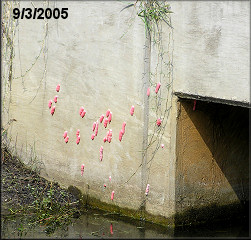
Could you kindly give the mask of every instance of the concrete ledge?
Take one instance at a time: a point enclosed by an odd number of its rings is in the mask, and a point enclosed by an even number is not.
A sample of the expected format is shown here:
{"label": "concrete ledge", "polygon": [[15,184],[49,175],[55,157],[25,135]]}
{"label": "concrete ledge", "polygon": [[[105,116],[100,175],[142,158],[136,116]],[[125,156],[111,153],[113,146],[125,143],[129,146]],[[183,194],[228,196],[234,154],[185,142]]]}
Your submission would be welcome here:
{"label": "concrete ledge", "polygon": [[189,99],[199,100],[204,101],[217,103],[226,104],[230,105],[243,107],[250,108],[251,108],[251,104],[247,102],[234,101],[234,100],[221,99],[208,96],[203,96],[192,94],[185,93],[179,92],[174,92],[173,94],[180,98]]}

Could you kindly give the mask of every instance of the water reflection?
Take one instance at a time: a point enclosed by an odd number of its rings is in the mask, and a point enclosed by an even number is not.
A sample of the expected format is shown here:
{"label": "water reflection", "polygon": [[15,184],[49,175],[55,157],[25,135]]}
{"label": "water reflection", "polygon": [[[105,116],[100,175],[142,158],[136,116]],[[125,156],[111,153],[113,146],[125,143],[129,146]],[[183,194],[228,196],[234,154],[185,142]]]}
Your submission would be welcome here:
{"label": "water reflection", "polygon": [[120,219],[115,215],[107,214],[94,211],[89,211],[76,219],[72,219],[72,222],[59,228],[50,229],[48,226],[36,225],[32,227],[28,226],[28,217],[19,217],[12,220],[8,219],[2,218],[1,237],[6,239],[21,238],[30,238],[34,239],[41,238],[45,239],[48,238],[75,239],[98,238],[134,238],[143,239],[150,238],[154,239],[159,238],[190,237],[248,237],[249,232],[248,225],[243,224],[231,226],[216,226],[189,228],[171,229],[173,228],[164,228],[151,224],[144,224],[138,221],[130,222]]}

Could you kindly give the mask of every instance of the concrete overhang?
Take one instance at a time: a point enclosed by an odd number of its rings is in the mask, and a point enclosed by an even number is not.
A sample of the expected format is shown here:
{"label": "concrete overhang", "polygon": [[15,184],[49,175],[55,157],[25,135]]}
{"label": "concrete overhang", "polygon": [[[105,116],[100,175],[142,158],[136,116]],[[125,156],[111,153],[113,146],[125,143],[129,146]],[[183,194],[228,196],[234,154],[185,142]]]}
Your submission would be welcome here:
{"label": "concrete overhang", "polygon": [[222,99],[208,96],[204,96],[192,94],[179,92],[178,91],[174,91],[173,94],[180,98],[187,99],[192,99],[197,100],[210,102],[217,103],[226,104],[230,105],[243,107],[247,108],[251,108],[250,102],[238,101],[234,100]]}

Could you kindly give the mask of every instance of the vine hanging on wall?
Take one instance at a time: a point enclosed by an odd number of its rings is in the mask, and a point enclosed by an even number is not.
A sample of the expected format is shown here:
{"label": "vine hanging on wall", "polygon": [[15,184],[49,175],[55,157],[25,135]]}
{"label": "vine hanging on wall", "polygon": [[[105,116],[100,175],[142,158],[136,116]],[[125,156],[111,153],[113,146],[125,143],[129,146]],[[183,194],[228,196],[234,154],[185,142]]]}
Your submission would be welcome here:
{"label": "vine hanging on wall", "polygon": [[[19,37],[19,28],[20,20],[13,18],[13,10],[20,7],[21,2],[13,0],[14,1],[3,1],[2,6],[2,15],[1,24],[2,28],[1,35],[3,43],[2,54],[3,65],[2,68],[2,85],[3,89],[2,94],[2,110],[3,124],[1,128],[1,132],[2,140],[3,144],[7,147],[9,151],[14,152],[16,151],[15,148],[11,149],[11,144],[12,140],[11,136],[7,136],[8,130],[12,123],[16,121],[11,115],[9,110],[12,99],[12,86],[15,81],[19,81],[21,78],[24,92],[26,90],[25,83],[25,75],[32,71],[33,67],[35,66],[39,59],[43,57],[44,63],[44,69],[42,77],[39,82],[39,85],[34,96],[30,102],[31,103],[36,97],[38,92],[43,83],[46,89],[46,74],[47,68],[48,46],[48,20],[44,20],[44,31],[43,31],[40,49],[38,54],[36,55],[28,68],[23,70],[22,66],[21,57],[21,51],[22,47],[20,46]],[[49,0],[43,1],[43,6],[49,6]],[[16,71],[19,66],[20,68],[20,76],[16,76]],[[34,8],[36,7],[31,0],[31,4]]]}
{"label": "vine hanging on wall", "polygon": [[[130,4],[121,10],[131,7],[135,7],[137,10],[137,15],[141,18],[144,23],[146,40],[145,47],[143,82],[145,94],[144,99],[144,129],[143,138],[142,161],[138,168],[133,172],[125,183],[128,183],[141,167],[142,171],[142,200],[140,208],[144,207],[147,200],[145,193],[146,186],[150,180],[150,171],[154,158],[160,147],[164,148],[162,141],[166,126],[168,122],[168,118],[172,104],[171,105],[171,100],[173,77],[173,29],[171,19],[171,5],[166,1],[150,0],[146,1],[138,0],[134,4]],[[167,38],[163,38],[165,33]]]}

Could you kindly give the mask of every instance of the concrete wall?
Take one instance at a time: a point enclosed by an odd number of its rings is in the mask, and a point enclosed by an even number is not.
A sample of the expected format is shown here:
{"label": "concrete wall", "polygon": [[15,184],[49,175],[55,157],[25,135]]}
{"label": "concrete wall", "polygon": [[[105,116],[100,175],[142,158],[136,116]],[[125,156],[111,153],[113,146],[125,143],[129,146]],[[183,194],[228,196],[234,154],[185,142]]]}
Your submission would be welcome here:
{"label": "concrete wall", "polygon": [[[140,172],[135,176],[133,185],[123,185],[141,161],[141,154],[137,147],[141,147],[142,137],[142,93],[140,92],[143,61],[144,30],[140,21],[136,21],[129,32],[124,38],[120,39],[128,27],[125,23],[130,17],[129,12],[117,13],[124,7],[123,3],[101,2],[69,2],[56,2],[58,8],[69,7],[69,17],[65,20],[48,20],[48,36],[45,43],[47,52],[40,58],[34,67],[24,78],[24,85],[27,91],[23,91],[22,80],[18,79],[13,81],[12,102],[10,109],[12,117],[17,120],[10,133],[13,136],[17,136],[17,146],[20,151],[26,147],[35,145],[37,155],[42,157],[44,164],[43,175],[50,179],[54,179],[64,186],[74,185],[80,188],[84,193],[88,190],[90,195],[97,197],[105,201],[110,201],[111,190],[115,191],[114,203],[136,209],[139,204],[139,195],[132,193],[140,191]],[[16,49],[20,48],[21,67],[23,72],[29,67],[40,50],[44,36],[44,22],[38,21],[20,20],[19,41],[17,41]],[[93,122],[106,112],[108,108],[113,112],[113,120],[106,130],[103,126],[99,126],[99,132],[95,140],[91,140]],[[56,95],[59,95],[54,116],[52,117],[46,103]],[[123,121],[127,121],[126,132],[123,142],[119,142],[118,137]],[[113,129],[113,139],[111,143],[102,143],[108,129]],[[20,76],[19,57],[16,58],[15,76]],[[78,113],[82,105],[87,111],[86,116],[82,119]],[[99,159],[99,149],[102,144],[104,148],[104,157],[101,163]],[[80,129],[81,143],[76,145],[76,129]],[[63,134],[67,130],[70,138],[68,144],[64,143]],[[131,118],[130,113],[131,105],[135,105],[135,115]],[[80,172],[81,164],[85,164],[85,172],[82,178]],[[57,94],[56,89],[57,84],[61,84],[61,90]],[[107,189],[103,191],[103,183],[107,183]],[[31,4],[26,2],[21,4],[27,6]],[[128,196],[132,196],[132,201],[128,201]],[[46,76],[43,80],[44,70],[46,70]],[[113,180],[109,183],[110,174]],[[43,5],[40,1],[35,5]]]}
{"label": "concrete wall", "polygon": [[[27,163],[32,151],[43,164],[42,175],[48,179],[57,181],[61,185],[67,187],[71,185],[78,187],[84,194],[110,204],[131,209],[138,210],[142,205],[142,172],[143,112],[144,107],[143,102],[146,92],[142,90],[144,85],[142,75],[144,71],[145,37],[144,23],[135,14],[134,7],[120,12],[127,4],[126,2],[64,1],[51,1],[48,7],[69,7],[69,17],[65,20],[61,19],[57,20],[51,19],[47,21],[23,19],[19,21],[18,32],[15,43],[15,77],[12,83],[11,100],[9,107],[9,116],[4,116],[5,123],[12,118],[16,119],[9,130],[8,136],[12,138],[11,146],[15,148],[19,156]],[[145,176],[151,187],[145,209],[151,214],[169,217],[174,213],[174,179],[172,174],[175,163],[175,142],[170,139],[175,137],[176,100],[166,122],[168,126],[161,142],[165,145],[164,149],[159,148],[155,163],[151,162],[151,172]],[[93,122],[106,112],[108,108],[113,112],[112,123],[105,129],[102,123],[99,127],[98,136],[91,140]],[[52,117],[47,103],[58,94],[55,113]],[[113,137],[111,144],[102,142],[108,129],[112,129]],[[150,114],[152,117],[149,132],[153,135],[157,117],[152,110]],[[119,140],[119,132],[125,120],[127,129],[121,143]],[[82,119],[78,113],[81,105],[87,110],[86,116]],[[76,144],[76,129],[80,129],[81,140],[79,145]],[[63,134],[67,130],[70,138],[68,144],[64,143]],[[103,162],[99,160],[101,144],[104,148]],[[30,2],[21,2],[20,7],[32,7]],[[136,107],[134,116],[129,115],[132,104]],[[43,2],[34,2],[35,6],[47,7]],[[155,98],[154,87],[152,85],[150,100]],[[85,164],[85,173],[81,176],[81,164]],[[112,190],[116,192],[113,203],[110,198]],[[61,90],[57,94],[56,89],[57,84],[61,84]],[[167,94],[163,88],[163,98]],[[26,73],[35,61],[34,66]],[[172,103],[169,90],[170,105]],[[18,76],[25,74],[22,79]],[[147,152],[151,156],[151,149]],[[35,58],[40,54],[38,60]],[[106,184],[106,189],[102,188]]]}
{"label": "concrete wall", "polygon": [[174,56],[175,79],[174,84],[174,91],[184,93],[230,100],[250,103],[250,5],[249,1],[174,1],[170,3],[174,12],[172,19],[174,30],[175,47]]}

